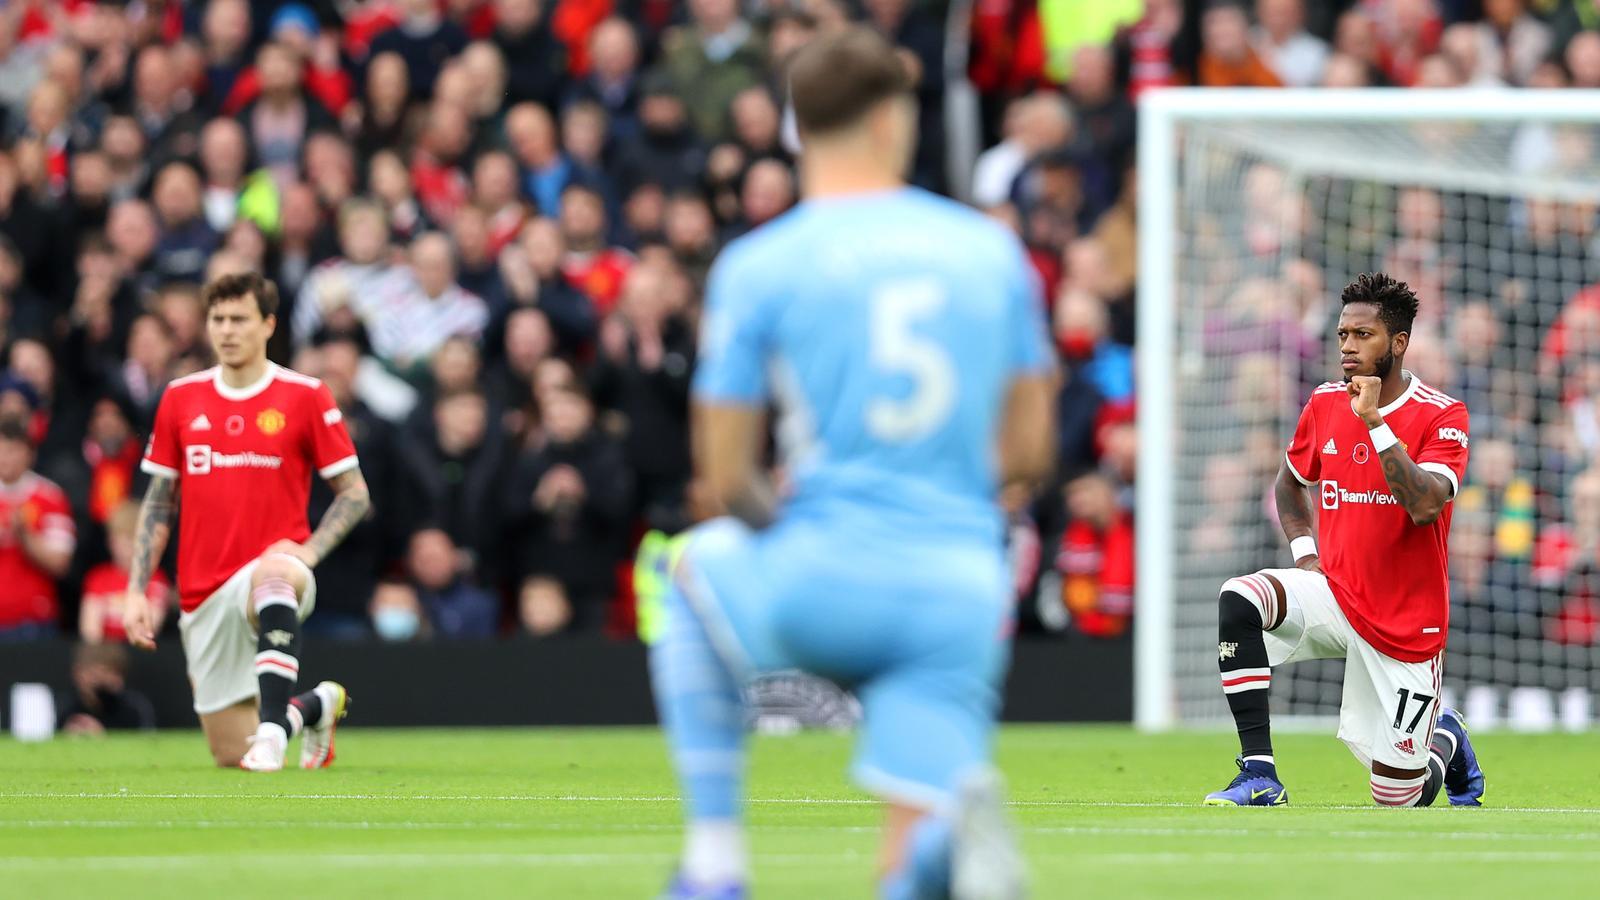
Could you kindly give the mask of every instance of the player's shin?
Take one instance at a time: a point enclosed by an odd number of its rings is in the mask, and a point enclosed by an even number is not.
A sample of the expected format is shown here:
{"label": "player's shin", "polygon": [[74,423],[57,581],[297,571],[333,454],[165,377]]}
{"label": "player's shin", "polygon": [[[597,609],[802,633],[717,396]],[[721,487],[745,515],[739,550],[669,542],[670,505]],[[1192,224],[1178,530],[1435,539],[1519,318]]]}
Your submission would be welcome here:
{"label": "player's shin", "polygon": [[952,831],[949,820],[939,816],[929,815],[920,819],[911,827],[900,866],[886,875],[881,882],[879,893],[880,900],[920,900],[924,898],[949,896],[951,880],[951,853]]}
{"label": "player's shin", "polygon": [[1271,674],[1263,634],[1268,621],[1279,621],[1268,606],[1276,600],[1275,587],[1259,576],[1231,579],[1224,586],[1219,599],[1219,667],[1222,686],[1237,727],[1243,760],[1274,764],[1270,727],[1269,704]]}
{"label": "player's shin", "polygon": [[289,702],[298,678],[298,655],[300,647],[299,622],[295,589],[287,580],[280,578],[265,578],[253,588],[251,598],[258,621],[258,650],[255,663],[260,699],[260,719],[263,724],[273,724],[283,729],[286,737],[292,734],[289,712]]}
{"label": "player's shin", "polygon": [[658,711],[666,731],[684,797],[689,821],[681,877],[691,885],[711,887],[744,882],[748,871],[748,858],[741,818],[743,759],[744,710],[737,680],[715,650],[703,624],[675,584],[668,587],[664,601],[666,627],[651,651],[651,670]]}

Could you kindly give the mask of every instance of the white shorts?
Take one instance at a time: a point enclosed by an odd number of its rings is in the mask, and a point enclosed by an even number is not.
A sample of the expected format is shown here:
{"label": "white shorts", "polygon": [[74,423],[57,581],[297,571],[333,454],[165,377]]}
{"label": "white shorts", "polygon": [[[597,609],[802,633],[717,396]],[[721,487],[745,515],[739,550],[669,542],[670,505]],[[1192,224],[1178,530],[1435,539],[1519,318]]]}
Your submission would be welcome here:
{"label": "white shorts", "polygon": [[[197,715],[214,713],[259,695],[255,663],[259,640],[249,614],[252,574],[259,563],[259,558],[243,566],[195,609],[180,616],[179,625]],[[305,570],[307,586],[298,604],[298,619],[303,622],[313,612],[316,596],[316,581],[311,571],[300,559],[284,554]]]}
{"label": "white shorts", "polygon": [[1413,664],[1389,657],[1372,646],[1354,630],[1330,589],[1325,576],[1297,568],[1262,570],[1282,583],[1288,601],[1283,623],[1275,630],[1264,633],[1269,665],[1274,668],[1286,663],[1319,659],[1342,659],[1346,661],[1338,736],[1366,768],[1376,761],[1403,770],[1424,769],[1427,764],[1429,743],[1441,704],[1442,654],[1428,661]]}

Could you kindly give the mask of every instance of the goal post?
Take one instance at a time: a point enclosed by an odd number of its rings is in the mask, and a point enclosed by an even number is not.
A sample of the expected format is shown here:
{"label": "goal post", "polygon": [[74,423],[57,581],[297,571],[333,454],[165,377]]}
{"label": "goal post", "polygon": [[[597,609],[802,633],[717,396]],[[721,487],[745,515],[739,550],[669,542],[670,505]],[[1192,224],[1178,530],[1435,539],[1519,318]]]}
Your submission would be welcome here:
{"label": "goal post", "polygon": [[[1217,588],[1230,575],[1292,563],[1271,511],[1271,476],[1311,386],[1337,377],[1331,334],[1340,288],[1358,272],[1384,268],[1417,288],[1422,306],[1407,365],[1431,384],[1468,402],[1473,419],[1473,459],[1452,526],[1452,623],[1445,675],[1447,694],[1473,718],[1520,727],[1584,727],[1600,680],[1600,624],[1583,619],[1600,606],[1575,595],[1572,554],[1590,552],[1584,505],[1568,495],[1600,487],[1600,411],[1583,411],[1574,394],[1600,408],[1600,289],[1600,267],[1600,169],[1600,92],[1525,90],[1154,89],[1139,104],[1137,342],[1139,456],[1136,501],[1135,722],[1143,731],[1228,723],[1215,660]],[[1338,712],[1339,663],[1288,666],[1274,684],[1274,715],[1324,717]]]}

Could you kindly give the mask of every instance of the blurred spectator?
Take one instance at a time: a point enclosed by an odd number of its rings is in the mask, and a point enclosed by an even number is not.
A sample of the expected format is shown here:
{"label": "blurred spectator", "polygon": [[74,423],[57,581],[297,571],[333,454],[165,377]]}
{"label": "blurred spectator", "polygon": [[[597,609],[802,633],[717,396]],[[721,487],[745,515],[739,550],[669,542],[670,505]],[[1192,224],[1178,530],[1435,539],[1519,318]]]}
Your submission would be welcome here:
{"label": "blurred spectator", "polygon": [[[609,126],[603,108],[593,102],[579,101],[569,105],[562,113],[561,124],[562,151],[569,167],[569,179],[594,187],[605,200],[609,211],[619,206],[614,180],[606,170],[606,143]],[[773,140],[776,141],[776,113],[774,110],[773,127]]]}
{"label": "blurred spectator", "polygon": [[301,149],[309,135],[316,132],[335,130],[336,122],[331,113],[304,91],[301,67],[292,50],[282,43],[267,43],[257,53],[256,62],[260,83],[260,95],[241,109],[239,118],[249,132],[258,162],[272,173],[280,187],[292,183],[298,175]]}
{"label": "blurred spectator", "polygon": [[598,319],[594,301],[570,281],[565,269],[568,259],[566,239],[559,224],[548,218],[537,218],[529,221],[522,230],[520,240],[505,250],[500,259],[501,271],[511,309],[536,306],[548,320],[564,350],[574,353],[586,347],[595,335]]}
{"label": "blurred spectator", "polygon": [[368,188],[372,197],[382,204],[387,220],[390,237],[398,243],[407,243],[429,228],[430,222],[417,196],[410,171],[395,152],[385,150],[377,153],[371,159],[368,170]]}
{"label": "blurred spectator", "polygon": [[221,233],[231,225],[238,213],[239,198],[243,185],[249,153],[248,138],[242,126],[235,119],[220,118],[210,120],[201,131],[200,162],[204,178],[203,205],[206,221],[213,231]]}
{"label": "blurred spectator", "polygon": [[595,628],[603,621],[603,608],[615,585],[633,493],[631,479],[622,450],[593,427],[593,407],[577,385],[565,385],[540,393],[539,401],[544,443],[521,456],[505,498],[505,514],[523,580],[535,576],[558,583],[571,612],[574,627]]}
{"label": "blurred spectator", "polygon": [[1004,202],[1011,197],[1013,184],[1026,165],[1045,151],[1065,146],[1073,132],[1072,110],[1061,96],[1042,92],[1017,99],[1008,107],[1003,130],[1004,140],[980,154],[973,175],[973,202],[982,209]]}
{"label": "blurred spectator", "polygon": [[738,0],[689,0],[691,23],[671,29],[662,37],[661,63],[688,104],[690,118],[696,131],[703,139],[715,142],[731,136],[731,126],[728,111],[735,96],[745,88],[760,83],[765,51],[759,34],[741,17]]}
{"label": "blurred spectator", "polygon": [[1061,601],[1071,615],[1074,629],[1092,637],[1117,637],[1126,633],[1132,612],[1134,581],[1134,532],[1131,514],[1118,507],[1112,482],[1096,472],[1073,477],[1063,489],[1069,521],[1060,541],[1054,564],[1061,577]]}
{"label": "blurred spectator", "polygon": [[1105,303],[1085,290],[1073,288],[1066,291],[1057,301],[1055,316],[1057,341],[1067,367],[1081,374],[1105,400],[1115,403],[1130,402],[1133,395],[1133,356],[1131,348],[1112,342],[1109,338],[1109,320]]}
{"label": "blurred spectator", "polygon": [[663,236],[677,263],[682,267],[697,289],[703,288],[708,272],[719,246],[714,216],[704,197],[700,193],[686,190],[675,193],[667,203],[663,225]]}
{"label": "blurred spectator", "polygon": [[471,562],[466,571],[482,583],[493,583],[500,573],[502,536],[498,515],[507,494],[502,480],[507,466],[505,443],[498,422],[490,420],[486,398],[478,389],[438,397],[433,406],[433,429],[427,439],[415,442],[407,451],[407,467],[414,481],[412,489],[419,503],[418,520],[431,522],[445,531]]}
{"label": "blurred spectator", "polygon": [[515,105],[508,113],[506,121],[507,140],[522,170],[522,189],[524,194],[532,199],[536,210],[542,215],[550,215],[560,208],[561,194],[571,178],[571,165],[562,153],[558,142],[555,123],[547,108],[532,102]]}
{"label": "blurred spectator", "polygon": [[788,166],[774,159],[762,159],[750,166],[745,175],[741,191],[741,217],[734,230],[733,236],[752,230],[778,217],[792,206],[796,198],[796,188],[791,170]]}
{"label": "blurred spectator", "polygon": [[1383,2],[1364,0],[1363,7],[1376,10],[1373,20],[1377,42],[1377,64],[1391,84],[1408,87],[1416,83],[1421,70],[1422,61],[1437,51],[1444,24],[1432,0],[1387,0]]}
{"label": "blurred spectator", "polygon": [[536,637],[542,637],[562,632],[572,622],[573,608],[560,582],[551,578],[529,577],[522,582],[518,594],[519,625],[529,634]]}
{"label": "blurred spectator", "polygon": [[220,243],[217,232],[208,224],[203,206],[202,187],[198,173],[186,163],[174,162],[162,168],[157,175],[153,189],[153,197],[161,234],[154,251],[153,270],[159,282],[179,281],[196,282],[203,280],[205,264]]}
{"label": "blurred spectator", "polygon": [[1567,45],[1563,58],[1571,80],[1570,86],[1590,89],[1600,87],[1600,32],[1586,30],[1574,36]]}
{"label": "blurred spectator", "polygon": [[640,264],[629,272],[617,311],[601,326],[600,355],[590,377],[595,404],[612,415],[613,432],[622,438],[626,461],[636,480],[636,509],[649,527],[671,533],[689,525],[684,497],[690,476],[688,396],[695,353],[695,333],[685,315],[689,290],[682,274],[657,264]]}
{"label": "blurred spectator", "polygon": [[633,263],[633,257],[625,251],[609,245],[607,221],[603,198],[589,186],[573,184],[562,192],[560,211],[560,228],[566,244],[566,253],[560,265],[567,280],[585,294],[602,317],[610,312],[620,293],[623,281]]}
{"label": "blurred spectator", "polygon": [[402,0],[399,4],[403,17],[396,26],[378,35],[371,44],[372,54],[395,53],[406,62],[412,99],[419,99],[431,95],[443,61],[460,53],[467,44],[468,37],[459,25],[443,16],[436,0]]}
{"label": "blurred spectator", "polygon": [[71,562],[76,543],[76,530],[67,498],[58,485],[33,472],[36,445],[23,424],[13,418],[0,419],[0,522],[5,523],[0,529],[0,642],[35,640],[55,634],[59,613],[56,580],[64,576]]}
{"label": "blurred spectator", "polygon": [[1258,23],[1252,34],[1255,51],[1284,85],[1292,87],[1309,87],[1321,82],[1329,54],[1329,44],[1306,31],[1304,0],[1256,0],[1255,6]]}
{"label": "blurred spectator", "polygon": [[530,217],[530,210],[521,195],[516,160],[510,155],[501,151],[489,151],[479,156],[474,163],[472,179],[472,201],[488,216],[488,254],[497,257],[505,247],[515,241],[524,224]]}
{"label": "blurred spectator", "polygon": [[407,114],[410,85],[409,74],[404,61],[396,52],[378,54],[368,63],[363,99],[356,120],[356,148],[363,158],[370,159],[379,151],[389,150],[402,153],[410,147],[412,138],[412,120]]}
{"label": "blurred spectator", "polygon": [[408,556],[408,567],[416,594],[437,636],[448,638],[484,638],[494,636],[500,616],[499,603],[492,594],[473,583],[466,574],[467,568],[447,533],[437,528],[425,528],[412,535]]}
{"label": "blurred spectator", "polygon": [[500,50],[507,65],[507,102],[514,103],[533,101],[552,109],[559,101],[566,67],[566,51],[550,30],[544,0],[494,0],[496,26],[491,39]]}
{"label": "blurred spectator", "polygon": [[503,313],[507,303],[497,258],[491,251],[488,217],[480,207],[469,205],[458,211],[450,233],[457,259],[457,281],[464,290],[483,299],[491,320]]}
{"label": "blurred spectator", "polygon": [[71,671],[73,689],[61,697],[57,705],[58,730],[68,735],[97,736],[109,730],[154,730],[156,722],[153,706],[143,694],[125,686],[130,653],[124,644],[81,644],[74,649]]}
{"label": "blurred spectator", "polygon": [[1120,174],[1132,160],[1135,131],[1135,114],[1131,102],[1117,90],[1113,56],[1108,48],[1087,46],[1074,53],[1071,77],[1065,88],[1076,112],[1076,125],[1086,141],[1082,151],[1093,164],[1085,170],[1085,192],[1092,215],[1113,202]]}
{"label": "blurred spectator", "polygon": [[149,45],[138,51],[133,72],[133,94],[128,112],[136,122],[150,146],[149,163],[156,168],[176,159],[190,157],[197,150],[198,134],[202,120],[189,106],[191,99],[179,82],[172,50],[162,45]]}
{"label": "blurred spectator", "polygon": [[590,34],[589,43],[590,68],[587,75],[577,81],[568,93],[566,103],[587,100],[599,104],[606,113],[611,126],[610,133],[613,140],[624,141],[636,136],[639,128],[638,115],[639,93],[638,74],[639,50],[637,37],[632,25],[622,18],[610,18],[598,24]]}
{"label": "blurred spectator", "polygon": [[[367,605],[375,590],[380,573],[401,556],[415,516],[415,505],[408,496],[411,478],[396,432],[355,394],[360,372],[361,348],[347,336],[317,346],[309,359],[303,355],[295,360],[301,371],[321,378],[332,394],[357,451],[376,513],[356,525],[349,534],[317,567],[319,590],[316,615],[307,621],[308,633],[335,640],[357,640],[370,634]],[[333,501],[333,491],[320,479],[314,479],[310,496],[309,516],[317,521]]]}
{"label": "blurred spectator", "polygon": [[456,210],[468,200],[469,184],[463,165],[471,141],[470,122],[467,112],[457,105],[436,101],[429,106],[410,164],[411,181],[426,216],[433,223],[447,227],[453,219]]}
{"label": "blurred spectator", "polygon": [[1248,20],[1243,7],[1229,2],[1209,6],[1202,16],[1202,48],[1198,64],[1197,84],[1209,87],[1277,87],[1284,83],[1251,47]]}
{"label": "blurred spectator", "polygon": [[669,78],[661,73],[653,73],[641,82],[639,109],[640,129],[637,135],[620,143],[616,162],[620,191],[628,196],[644,183],[673,188],[692,185],[697,180],[690,173],[701,172],[708,164],[704,145],[695,133],[682,97]]}
{"label": "blurred spectator", "polygon": [[374,593],[369,607],[373,629],[382,641],[400,643],[426,639],[431,637],[431,627],[428,623],[416,590],[406,583],[385,581],[379,584]]}
{"label": "blurred spectator", "polygon": [[[110,560],[92,567],[84,577],[79,615],[79,634],[86,644],[110,643],[119,644],[127,641],[122,615],[123,604],[128,588],[130,564],[139,512],[139,502],[129,500],[118,505],[106,523]],[[153,617],[152,632],[159,634],[171,599],[171,586],[165,574],[157,568],[146,591]]]}
{"label": "blurred spectator", "polygon": [[402,374],[416,371],[450,336],[480,336],[488,322],[488,308],[482,299],[455,284],[455,263],[449,240],[442,234],[429,232],[417,238],[410,250],[410,271],[382,285],[380,290],[358,296],[353,302],[367,329],[374,354]]}
{"label": "blurred spectator", "polygon": [[369,295],[394,278],[386,217],[382,207],[369,200],[352,200],[340,208],[338,225],[341,255],[320,264],[308,276],[294,306],[293,333],[296,346],[305,346],[320,327],[331,325],[337,330],[347,331],[358,324],[352,304],[358,296]]}
{"label": "blurred spectator", "polygon": [[1494,76],[1502,81],[1520,85],[1529,80],[1535,68],[1548,54],[1552,46],[1549,27],[1529,13],[1524,0],[1483,0],[1484,20],[1477,25],[1480,43],[1481,64]]}
{"label": "blurred spectator", "polygon": [[246,0],[208,0],[201,21],[201,33],[205,64],[206,89],[211,113],[215,114],[232,91],[237,80],[248,64],[248,53],[252,29],[251,4]]}

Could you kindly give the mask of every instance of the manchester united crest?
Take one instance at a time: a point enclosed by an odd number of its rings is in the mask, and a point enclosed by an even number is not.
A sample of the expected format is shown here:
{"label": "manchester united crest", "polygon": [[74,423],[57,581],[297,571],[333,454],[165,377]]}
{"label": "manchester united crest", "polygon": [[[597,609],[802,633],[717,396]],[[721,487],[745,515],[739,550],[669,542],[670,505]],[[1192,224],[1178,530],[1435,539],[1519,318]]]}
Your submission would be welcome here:
{"label": "manchester united crest", "polygon": [[286,427],[286,416],[280,411],[274,408],[269,408],[260,412],[256,418],[256,424],[261,433],[268,436],[276,435]]}

